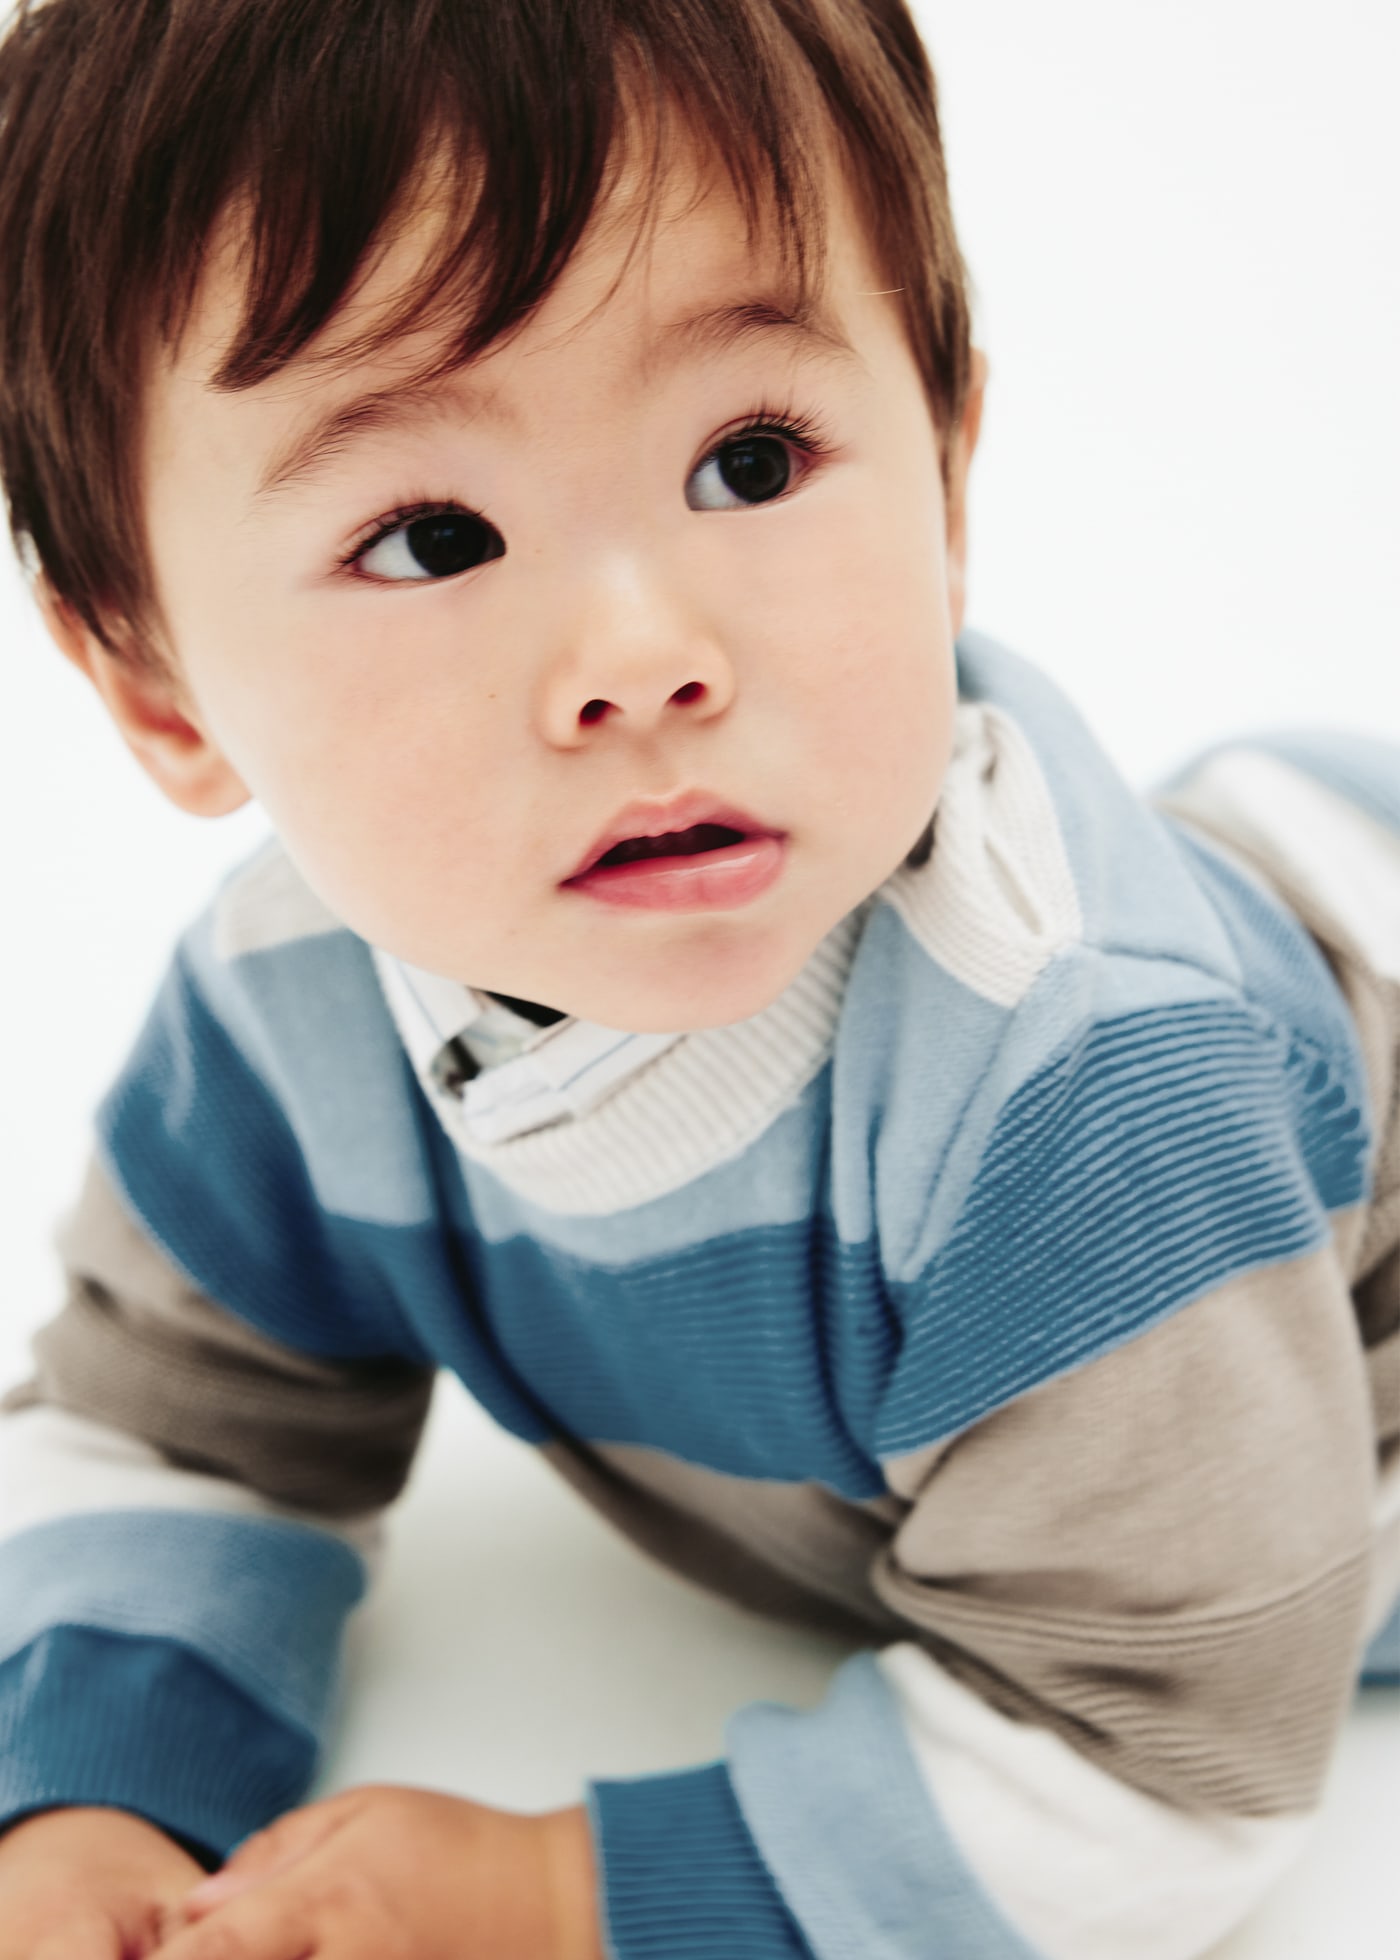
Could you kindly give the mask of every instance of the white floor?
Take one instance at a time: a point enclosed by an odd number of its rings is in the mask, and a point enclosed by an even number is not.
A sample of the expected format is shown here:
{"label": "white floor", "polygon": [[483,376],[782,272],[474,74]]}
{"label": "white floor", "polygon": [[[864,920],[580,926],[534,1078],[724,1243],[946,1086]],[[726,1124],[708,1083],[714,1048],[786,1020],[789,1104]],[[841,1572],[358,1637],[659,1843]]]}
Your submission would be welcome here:
{"label": "white floor", "polygon": [[[535,1454],[493,1427],[452,1378],[442,1379],[411,1485],[396,1509],[381,1584],[351,1622],[341,1721],[314,1797],[366,1781],[414,1782],[512,1808],[541,1809],[578,1800],[586,1777],[648,1773],[717,1757],[726,1716],[745,1701],[765,1698],[812,1706],[847,1649],[756,1618],[708,1596],[644,1559],[587,1509]],[[1253,1921],[1218,1949],[1212,1960],[1395,1960],[1400,1951],[1400,1689],[1366,1690],[1347,1719],[1321,1823],[1305,1855]]]}

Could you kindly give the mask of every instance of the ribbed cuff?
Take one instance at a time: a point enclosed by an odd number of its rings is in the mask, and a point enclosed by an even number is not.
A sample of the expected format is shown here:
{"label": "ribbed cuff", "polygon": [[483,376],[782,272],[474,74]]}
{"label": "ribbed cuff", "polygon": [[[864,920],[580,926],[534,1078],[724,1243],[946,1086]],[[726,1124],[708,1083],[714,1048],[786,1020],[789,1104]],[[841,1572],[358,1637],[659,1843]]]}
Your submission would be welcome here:
{"label": "ribbed cuff", "polygon": [[601,1880],[605,1923],[613,1960],[771,1960],[815,1960],[786,1907],[744,1823],[723,1761],[699,1768],[636,1779],[594,1782],[588,1788],[588,1804]]}
{"label": "ribbed cuff", "polygon": [[220,1863],[240,1840],[301,1799],[315,1771],[313,1738],[274,1721],[250,1699],[186,1648],[167,1640],[63,1626],[48,1631],[0,1666],[0,1827],[38,1809],[72,1805],[113,1806],[136,1814],[206,1850]]}

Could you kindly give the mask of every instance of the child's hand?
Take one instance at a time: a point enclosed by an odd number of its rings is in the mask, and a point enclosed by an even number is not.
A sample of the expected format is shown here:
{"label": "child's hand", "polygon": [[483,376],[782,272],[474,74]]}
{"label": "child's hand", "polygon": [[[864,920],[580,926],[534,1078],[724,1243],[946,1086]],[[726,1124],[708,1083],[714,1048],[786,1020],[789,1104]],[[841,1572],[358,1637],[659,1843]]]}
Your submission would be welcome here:
{"label": "child's hand", "polygon": [[240,1845],[221,1872],[194,1888],[165,1918],[152,1960],[467,1960],[603,1960],[590,1839],[582,1808],[535,1817],[513,1815],[436,1792],[396,1785],[368,1785],[291,1812]]}
{"label": "child's hand", "polygon": [[0,1837],[0,1960],[144,1960],[155,1951],[162,1908],[182,1898],[203,1875],[201,1866],[160,1829],[139,1817],[111,1807],[62,1807],[22,1820]]}

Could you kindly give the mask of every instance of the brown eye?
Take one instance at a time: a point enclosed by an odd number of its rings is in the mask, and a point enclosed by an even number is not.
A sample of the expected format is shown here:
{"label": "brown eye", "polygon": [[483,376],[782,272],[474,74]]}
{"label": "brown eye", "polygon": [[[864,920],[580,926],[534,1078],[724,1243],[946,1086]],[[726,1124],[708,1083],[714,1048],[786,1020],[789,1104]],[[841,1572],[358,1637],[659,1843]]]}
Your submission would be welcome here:
{"label": "brown eye", "polygon": [[382,533],[357,557],[360,570],[370,577],[390,582],[426,582],[453,577],[504,555],[505,542],[495,527],[469,512],[448,510],[425,513]]}
{"label": "brown eye", "polygon": [[770,504],[800,482],[829,455],[829,444],[816,418],[790,412],[763,411],[723,440],[690,473],[686,487],[686,502],[691,510],[751,510],[760,504]]}
{"label": "brown eye", "polygon": [[751,432],[725,442],[694,472],[687,487],[687,500],[691,508],[723,510],[757,505],[781,495],[793,481],[794,467],[790,444],[777,434]]}
{"label": "brown eye", "polygon": [[781,493],[787,486],[791,477],[791,462],[785,446],[780,439],[772,436],[753,436],[724,446],[717,459],[722,480],[731,491],[745,502],[755,503],[765,501]]}

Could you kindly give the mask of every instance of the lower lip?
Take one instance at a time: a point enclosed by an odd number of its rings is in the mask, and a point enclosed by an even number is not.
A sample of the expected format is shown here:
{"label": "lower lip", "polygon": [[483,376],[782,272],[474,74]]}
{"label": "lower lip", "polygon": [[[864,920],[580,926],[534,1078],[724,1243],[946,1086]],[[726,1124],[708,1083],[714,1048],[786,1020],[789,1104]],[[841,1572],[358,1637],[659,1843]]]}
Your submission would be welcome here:
{"label": "lower lip", "polygon": [[637,860],[623,865],[598,868],[566,882],[566,887],[608,904],[639,909],[686,911],[733,908],[747,904],[768,890],[780,876],[786,856],[786,838],[766,835],[693,856]]}

